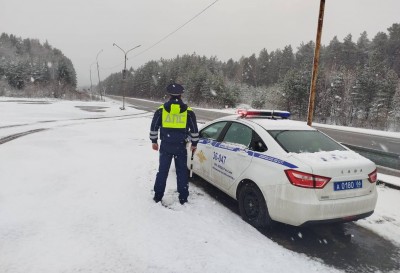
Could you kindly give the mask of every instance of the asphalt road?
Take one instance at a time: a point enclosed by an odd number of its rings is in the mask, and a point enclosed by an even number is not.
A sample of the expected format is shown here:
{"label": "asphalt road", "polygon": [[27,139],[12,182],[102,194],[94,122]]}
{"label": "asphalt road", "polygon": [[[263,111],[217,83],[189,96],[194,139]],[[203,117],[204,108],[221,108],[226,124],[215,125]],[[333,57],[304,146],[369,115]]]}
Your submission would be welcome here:
{"label": "asphalt road", "polygon": [[314,126],[319,130],[325,133],[339,142],[372,149],[382,151],[398,154],[400,155],[400,139],[388,137],[381,136],[371,135],[355,132],[344,131],[335,129],[330,129]]}

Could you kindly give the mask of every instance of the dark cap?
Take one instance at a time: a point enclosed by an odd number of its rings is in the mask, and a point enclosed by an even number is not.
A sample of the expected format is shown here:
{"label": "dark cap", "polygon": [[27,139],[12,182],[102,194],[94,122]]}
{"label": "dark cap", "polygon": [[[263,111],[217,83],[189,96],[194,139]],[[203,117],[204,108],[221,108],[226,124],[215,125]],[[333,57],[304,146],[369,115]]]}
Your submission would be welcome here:
{"label": "dark cap", "polygon": [[184,89],[182,85],[175,83],[173,83],[167,86],[167,93],[173,96],[178,96],[184,93]]}

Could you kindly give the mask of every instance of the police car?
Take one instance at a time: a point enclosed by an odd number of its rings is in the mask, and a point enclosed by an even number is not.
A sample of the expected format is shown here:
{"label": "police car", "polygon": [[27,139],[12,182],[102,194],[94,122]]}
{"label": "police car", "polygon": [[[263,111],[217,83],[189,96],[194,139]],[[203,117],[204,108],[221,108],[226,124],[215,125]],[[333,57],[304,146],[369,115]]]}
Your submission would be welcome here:
{"label": "police car", "polygon": [[301,122],[289,120],[290,113],[283,111],[255,110],[238,110],[238,115],[220,118],[205,125],[199,132],[200,139],[192,161],[188,157],[188,166],[196,174],[238,201],[241,215],[244,220],[257,227],[265,227],[276,221],[296,226],[302,226],[319,223],[342,222],[352,221],[367,217],[373,213],[377,199],[376,183],[377,179],[377,171],[374,163],[342,145],[321,132]]}

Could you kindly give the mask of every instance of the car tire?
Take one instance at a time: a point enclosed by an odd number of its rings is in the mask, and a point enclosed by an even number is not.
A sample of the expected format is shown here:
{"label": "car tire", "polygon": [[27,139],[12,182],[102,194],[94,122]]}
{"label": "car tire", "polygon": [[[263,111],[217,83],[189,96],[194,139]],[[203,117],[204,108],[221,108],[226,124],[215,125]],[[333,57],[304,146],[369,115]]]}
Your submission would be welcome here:
{"label": "car tire", "polygon": [[241,216],[244,220],[252,225],[257,228],[263,228],[268,227],[272,225],[272,220],[269,215],[268,210],[265,199],[261,191],[257,186],[257,185],[251,182],[247,182],[241,187],[238,198],[239,204],[239,208]]}

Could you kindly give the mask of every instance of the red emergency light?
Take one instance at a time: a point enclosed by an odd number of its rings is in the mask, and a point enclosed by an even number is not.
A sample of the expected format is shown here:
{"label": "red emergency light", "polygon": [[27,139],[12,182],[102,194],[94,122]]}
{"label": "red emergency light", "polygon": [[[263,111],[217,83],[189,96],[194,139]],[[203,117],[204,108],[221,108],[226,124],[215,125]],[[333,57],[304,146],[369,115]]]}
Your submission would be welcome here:
{"label": "red emergency light", "polygon": [[262,117],[274,119],[278,119],[278,118],[282,119],[286,119],[290,117],[291,113],[287,111],[273,110],[263,110],[245,109],[238,109],[237,112],[238,115],[243,118],[250,117]]}

